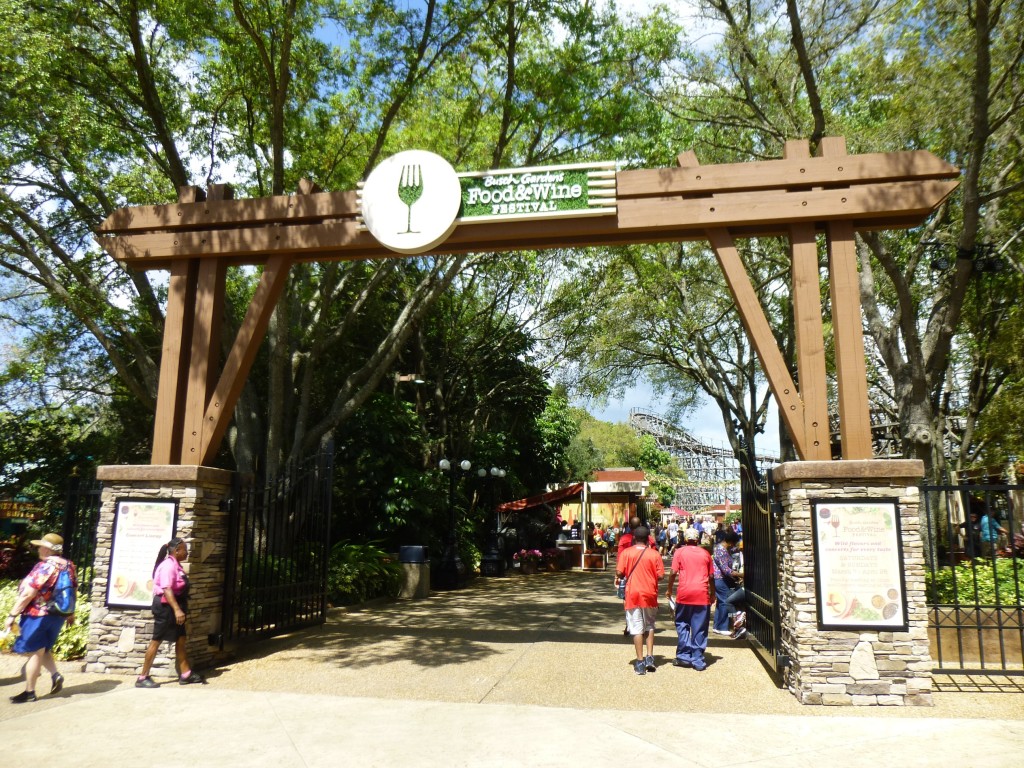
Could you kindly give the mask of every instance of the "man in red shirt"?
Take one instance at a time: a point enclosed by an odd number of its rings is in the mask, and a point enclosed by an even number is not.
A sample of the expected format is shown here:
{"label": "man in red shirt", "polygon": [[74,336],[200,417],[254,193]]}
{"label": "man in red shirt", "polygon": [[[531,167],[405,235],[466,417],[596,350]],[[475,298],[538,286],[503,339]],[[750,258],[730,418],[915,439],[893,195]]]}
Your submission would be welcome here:
{"label": "man in red shirt", "polygon": [[[627,627],[633,638],[636,655],[634,670],[637,676],[656,671],[653,653],[655,622],[658,605],[658,582],[664,574],[664,564],[657,550],[648,546],[649,532],[645,526],[639,526],[633,530],[633,545],[622,552],[616,563],[616,580],[626,579],[625,600],[624,604]],[[646,641],[646,656],[643,650]]]}
{"label": "man in red shirt", "polygon": [[699,545],[700,535],[694,528],[689,528],[684,533],[685,546],[678,548],[673,556],[666,594],[671,599],[677,575],[680,579],[676,593],[675,621],[678,639],[674,666],[691,668],[702,672],[707,666],[704,656],[707,643],[711,604],[715,600],[714,569],[711,555]]}
{"label": "man in red shirt", "polygon": [[633,546],[633,531],[642,524],[638,516],[630,517],[628,530],[619,537],[617,547],[616,560],[619,560],[624,550]]}

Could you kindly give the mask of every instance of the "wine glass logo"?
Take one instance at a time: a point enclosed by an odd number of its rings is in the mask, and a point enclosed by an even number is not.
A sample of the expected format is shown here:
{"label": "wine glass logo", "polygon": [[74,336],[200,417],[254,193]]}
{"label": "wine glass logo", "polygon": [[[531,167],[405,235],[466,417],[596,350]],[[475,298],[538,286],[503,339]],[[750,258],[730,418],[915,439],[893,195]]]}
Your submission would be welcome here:
{"label": "wine glass logo", "polygon": [[398,195],[400,199],[408,208],[407,229],[399,234],[416,234],[411,228],[411,207],[422,197],[423,189],[422,169],[420,165],[403,165],[401,172],[398,187]]}

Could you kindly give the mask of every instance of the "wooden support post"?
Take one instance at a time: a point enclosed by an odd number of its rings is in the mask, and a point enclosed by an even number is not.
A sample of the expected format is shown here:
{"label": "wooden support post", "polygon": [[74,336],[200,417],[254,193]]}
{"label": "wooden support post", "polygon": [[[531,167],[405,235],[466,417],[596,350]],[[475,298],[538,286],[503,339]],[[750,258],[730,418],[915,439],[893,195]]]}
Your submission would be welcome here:
{"label": "wooden support post", "polygon": [[792,295],[797,352],[797,365],[800,395],[804,408],[804,432],[806,440],[806,460],[829,460],[831,456],[826,369],[817,246],[814,231],[810,226],[797,225],[791,228],[790,238],[792,266]]}
{"label": "wooden support post", "polygon": [[847,222],[830,222],[827,231],[829,255],[830,291],[834,332],[842,458],[846,460],[872,459],[869,401],[867,391],[866,364],[854,236],[853,227]]}
{"label": "wooden support post", "polygon": [[190,365],[190,356],[193,315],[191,311],[195,301],[195,284],[199,266],[196,261],[180,259],[173,262],[170,271],[167,308],[165,318],[151,460],[154,465],[177,464],[181,449],[182,421],[184,417],[184,399],[181,395],[186,391]]}
{"label": "wooden support post", "polygon": [[[835,344],[842,458],[846,460],[870,459],[873,455],[870,424],[870,409],[867,391],[866,363],[854,231],[850,221],[830,221],[826,229],[829,258],[830,290]],[[846,156],[845,138],[841,137],[824,137],[819,148],[822,157],[828,158]]]}
{"label": "wooden support post", "polygon": [[204,416],[210,393],[213,389],[219,358],[226,275],[226,267],[221,260],[200,260],[191,343],[191,363],[185,397],[181,459],[183,465],[203,465],[201,451],[203,442]]}
{"label": "wooden support post", "polygon": [[803,460],[807,454],[804,427],[804,408],[766,317],[730,234],[723,229],[711,229],[706,233],[715,253],[741,317],[742,322],[757,354],[772,391],[779,405],[779,412],[792,438],[797,455]]}
{"label": "wooden support post", "polygon": [[[831,458],[827,384],[817,243],[814,228],[809,223],[790,226],[789,236],[791,251],[792,296],[797,353],[797,364],[799,391],[804,408],[804,432],[806,439],[806,460],[827,460]],[[787,141],[784,152],[785,159],[807,158],[810,154],[808,142],[802,141]]]}

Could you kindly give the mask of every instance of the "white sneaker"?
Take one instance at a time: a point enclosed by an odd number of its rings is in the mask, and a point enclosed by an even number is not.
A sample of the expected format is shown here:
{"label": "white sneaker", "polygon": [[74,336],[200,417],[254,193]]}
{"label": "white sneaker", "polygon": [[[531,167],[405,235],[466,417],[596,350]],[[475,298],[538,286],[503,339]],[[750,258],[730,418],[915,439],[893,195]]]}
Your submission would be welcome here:
{"label": "white sneaker", "polygon": [[731,636],[732,632],[727,630],[720,630],[714,629],[711,631],[715,634],[725,636]]}

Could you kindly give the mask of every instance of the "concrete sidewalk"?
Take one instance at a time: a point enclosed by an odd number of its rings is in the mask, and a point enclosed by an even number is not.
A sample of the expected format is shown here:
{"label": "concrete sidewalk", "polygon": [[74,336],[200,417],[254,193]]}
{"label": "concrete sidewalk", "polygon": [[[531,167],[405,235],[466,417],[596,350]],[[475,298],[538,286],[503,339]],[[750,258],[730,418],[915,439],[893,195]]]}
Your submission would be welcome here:
{"label": "concrete sidewalk", "polygon": [[935,693],[935,708],[802,708],[788,692],[776,688],[748,646],[728,640],[712,640],[705,673],[673,668],[674,632],[667,622],[657,635],[658,672],[639,677],[630,668],[631,646],[621,633],[621,610],[611,591],[611,575],[572,572],[478,581],[470,588],[416,602],[379,604],[356,612],[334,611],[325,627],[258,644],[250,653],[209,672],[210,685],[181,687],[171,681],[154,690],[136,690],[129,679],[80,673],[80,665],[65,665],[66,687],[59,696],[24,705],[10,705],[5,697],[18,693],[20,657],[0,656],[0,729],[5,756],[18,760],[66,755],[85,766],[143,762],[158,765],[308,766],[344,763],[386,766],[616,765],[638,760],[654,766],[782,765],[1019,766],[1024,752],[1024,696],[1018,693]]}

